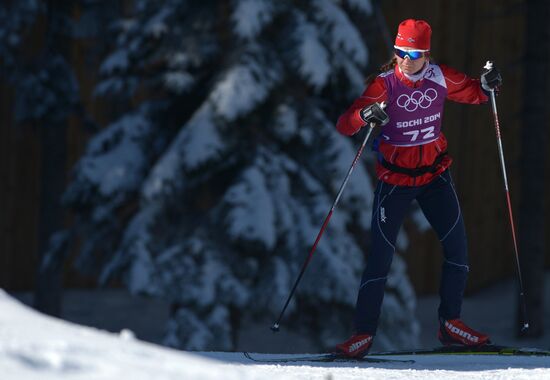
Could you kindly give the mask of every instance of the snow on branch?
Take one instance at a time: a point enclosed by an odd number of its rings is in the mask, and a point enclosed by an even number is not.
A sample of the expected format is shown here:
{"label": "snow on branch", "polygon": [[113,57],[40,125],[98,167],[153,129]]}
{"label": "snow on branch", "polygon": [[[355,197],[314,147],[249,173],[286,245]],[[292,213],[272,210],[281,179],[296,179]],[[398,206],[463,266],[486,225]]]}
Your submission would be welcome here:
{"label": "snow on branch", "polygon": [[237,0],[231,16],[234,26],[233,32],[241,38],[251,40],[255,38],[263,29],[267,25],[271,22],[274,16],[275,8],[274,3],[270,0]]}
{"label": "snow on branch", "polygon": [[113,73],[126,71],[129,65],[128,51],[125,49],[119,49],[110,54],[103,62],[99,70],[102,75],[112,75]]}
{"label": "snow on branch", "polygon": [[194,170],[209,161],[220,157],[227,148],[213,119],[213,111],[210,103],[204,103],[181,129],[179,133],[164,154],[159,158],[142,187],[143,195],[148,199],[154,198],[155,196],[165,194],[177,187],[181,187],[183,183],[182,170]]}
{"label": "snow on branch", "polygon": [[321,41],[320,37],[320,33],[315,24],[308,22],[305,16],[301,13],[296,12],[297,25],[293,33],[293,37],[296,41],[298,68],[300,74],[306,82],[316,89],[319,90],[325,86],[328,80],[331,70],[329,59],[329,53]]}
{"label": "snow on branch", "polygon": [[130,220],[126,225],[116,250],[108,262],[104,267],[100,276],[100,283],[104,283],[112,277],[120,273],[121,268],[127,268],[127,272],[125,277],[128,288],[132,293],[137,294],[141,293],[161,296],[163,292],[156,278],[156,268],[154,260],[154,253],[152,249],[152,245],[155,241],[155,236],[152,231],[162,217],[164,206],[161,202],[149,202],[140,209]]}
{"label": "snow on branch", "polygon": [[225,201],[230,208],[226,218],[226,221],[228,225],[227,232],[233,240],[244,239],[250,241],[256,241],[260,242],[269,250],[273,249],[277,237],[275,225],[275,212],[270,190],[267,186],[265,177],[260,168],[253,166],[244,171],[240,180],[228,190],[225,196]]}
{"label": "snow on branch", "polygon": [[250,53],[244,54],[243,58],[236,64],[230,67],[214,87],[208,99],[212,104],[217,114],[228,121],[232,121],[239,117],[243,116],[250,112],[268,97],[272,89],[279,81],[283,79],[277,61],[267,62],[267,58],[256,52],[257,46],[250,47]]}
{"label": "snow on branch", "polygon": [[297,135],[299,128],[298,114],[296,109],[289,104],[284,103],[279,105],[276,109],[275,114],[274,131],[275,135],[279,138],[284,142],[288,142]]}
{"label": "snow on branch", "polygon": [[102,197],[109,198],[119,192],[125,192],[134,191],[140,185],[145,169],[145,158],[142,152],[144,142],[151,131],[152,125],[140,112],[126,115],[103,130],[89,141],[85,156],[78,162],[76,174],[79,182],[87,182],[96,187]]}
{"label": "snow on branch", "polygon": [[168,89],[179,95],[191,89],[195,82],[195,81],[192,75],[185,71],[179,70],[175,70],[164,73],[164,86]]}
{"label": "snow on branch", "polygon": [[155,38],[159,38],[165,34],[169,31],[169,25],[168,21],[169,17],[173,15],[175,11],[171,3],[163,7],[153,16],[148,20],[144,26],[144,31],[145,35],[151,36]]}
{"label": "snow on branch", "polygon": [[[328,36],[332,51],[338,51],[342,50],[354,60],[357,64],[366,65],[368,58],[368,51],[357,28],[351,21],[344,11],[331,0],[318,0],[313,3],[316,9],[315,16],[318,20],[327,26]],[[338,59],[346,59],[346,56],[338,56]]]}
{"label": "snow on branch", "polygon": [[366,15],[368,16],[372,14],[373,12],[373,6],[371,2],[371,0],[345,0],[350,6],[352,9],[357,10],[362,12]]}
{"label": "snow on branch", "polygon": [[350,60],[340,60],[334,63],[336,67],[341,67],[348,80],[350,84],[349,88],[348,93],[350,97],[357,97],[364,90],[365,86],[364,84],[365,80],[365,74],[363,70],[361,70],[361,66],[356,64]]}

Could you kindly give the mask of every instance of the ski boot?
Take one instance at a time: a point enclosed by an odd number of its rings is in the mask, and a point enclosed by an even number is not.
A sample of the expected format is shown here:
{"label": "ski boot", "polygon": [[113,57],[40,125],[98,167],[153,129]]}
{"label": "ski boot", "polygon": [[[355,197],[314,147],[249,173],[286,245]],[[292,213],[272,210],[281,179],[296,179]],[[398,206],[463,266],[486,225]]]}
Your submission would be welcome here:
{"label": "ski boot", "polygon": [[459,319],[446,320],[440,319],[440,327],[438,333],[438,337],[441,343],[446,346],[456,345],[461,346],[469,346],[471,347],[480,346],[491,343],[488,335],[479,332],[472,329]]}
{"label": "ski boot", "polygon": [[369,334],[358,334],[352,336],[346,341],[340,344],[336,345],[336,353],[346,357],[353,358],[361,358],[367,354],[372,345],[374,336]]}

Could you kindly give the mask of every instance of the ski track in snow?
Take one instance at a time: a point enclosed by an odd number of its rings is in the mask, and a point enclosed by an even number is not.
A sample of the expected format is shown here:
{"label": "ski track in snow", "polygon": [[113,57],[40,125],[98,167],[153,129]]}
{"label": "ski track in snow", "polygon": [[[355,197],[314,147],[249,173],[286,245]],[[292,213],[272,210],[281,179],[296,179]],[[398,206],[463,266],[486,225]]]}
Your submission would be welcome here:
{"label": "ski track in snow", "polygon": [[[238,352],[185,352],[173,350],[137,340],[127,331],[116,334],[74,324],[42,315],[15,300],[0,289],[0,380],[66,380],[71,379],[86,380],[153,379],[157,380],[232,379],[291,379],[348,380],[363,379],[489,379],[550,379],[550,357],[510,357],[458,355],[432,356],[397,356],[396,359],[415,359],[415,364],[389,363],[299,363],[265,364],[252,362]],[[273,354],[255,354],[256,358],[277,357]],[[290,356],[285,354],[278,357]]]}

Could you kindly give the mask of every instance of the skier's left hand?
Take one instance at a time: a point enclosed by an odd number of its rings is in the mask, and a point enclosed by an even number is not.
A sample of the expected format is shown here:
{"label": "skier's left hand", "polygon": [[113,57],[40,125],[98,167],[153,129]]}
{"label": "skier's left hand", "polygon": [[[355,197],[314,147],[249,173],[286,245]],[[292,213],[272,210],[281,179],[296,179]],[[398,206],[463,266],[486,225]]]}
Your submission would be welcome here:
{"label": "skier's left hand", "polygon": [[486,91],[498,90],[502,83],[502,78],[500,73],[498,69],[494,67],[489,68],[491,69],[486,69],[481,75],[481,84],[482,88]]}

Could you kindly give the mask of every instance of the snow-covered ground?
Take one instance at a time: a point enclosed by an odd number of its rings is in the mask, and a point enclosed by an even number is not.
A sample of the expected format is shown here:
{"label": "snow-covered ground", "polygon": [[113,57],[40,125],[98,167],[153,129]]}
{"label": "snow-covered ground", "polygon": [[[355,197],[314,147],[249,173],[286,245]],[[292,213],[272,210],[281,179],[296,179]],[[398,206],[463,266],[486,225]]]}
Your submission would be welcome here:
{"label": "snow-covered ground", "polygon": [[231,353],[210,352],[206,353],[191,353],[172,350],[135,339],[130,331],[124,330],[117,334],[78,325],[39,314],[0,290],[0,379],[5,380],[48,380],[91,379],[95,380],[114,379],[152,379],[156,380],[173,379],[284,379],[418,379],[518,379],[550,379],[550,359],[546,357],[445,356],[431,357],[415,357],[415,364],[311,363],[276,365],[267,365],[250,362],[237,352]]}
{"label": "snow-covered ground", "polygon": [[[62,318],[72,322],[113,332],[118,332],[124,329],[132,330],[139,339],[155,343],[162,342],[170,305],[162,300],[131,296],[125,289],[96,289],[80,290],[70,289],[64,291]],[[498,283],[475,294],[465,297],[463,307],[463,317],[466,322],[478,330],[487,332],[496,344],[535,347],[550,349],[550,302],[546,303],[545,318],[547,333],[538,339],[523,340],[515,337],[513,326],[516,308],[516,291],[513,280],[507,280]],[[266,320],[253,323],[244,323],[248,328],[240,333],[237,350],[271,353],[297,353],[318,351],[314,344],[304,337],[287,330],[283,320],[280,334],[273,334],[268,330],[274,320]],[[420,348],[431,348],[439,345],[437,338],[437,308],[439,300],[437,296],[424,296],[417,300],[416,315],[420,324]],[[13,296],[27,304],[31,303],[32,293],[13,293]],[[547,272],[545,284],[545,294],[550,296],[550,272]],[[385,350],[376,340],[373,351]]]}

